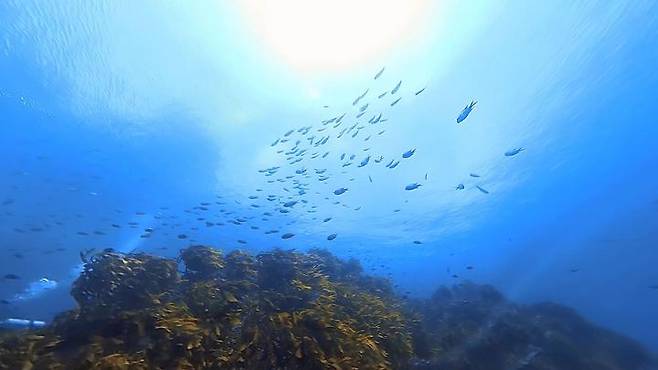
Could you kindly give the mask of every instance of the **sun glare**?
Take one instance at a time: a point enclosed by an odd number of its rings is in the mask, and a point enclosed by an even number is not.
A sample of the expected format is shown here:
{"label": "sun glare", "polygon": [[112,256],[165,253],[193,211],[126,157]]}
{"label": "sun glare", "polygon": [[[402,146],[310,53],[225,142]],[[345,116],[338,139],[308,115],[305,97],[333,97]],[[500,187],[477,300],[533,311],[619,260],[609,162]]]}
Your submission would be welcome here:
{"label": "sun glare", "polygon": [[242,2],[248,26],[255,34],[262,46],[295,68],[304,71],[341,69],[355,66],[375,59],[393,48],[402,46],[418,34],[428,17],[429,7],[429,0],[267,0],[247,0]]}

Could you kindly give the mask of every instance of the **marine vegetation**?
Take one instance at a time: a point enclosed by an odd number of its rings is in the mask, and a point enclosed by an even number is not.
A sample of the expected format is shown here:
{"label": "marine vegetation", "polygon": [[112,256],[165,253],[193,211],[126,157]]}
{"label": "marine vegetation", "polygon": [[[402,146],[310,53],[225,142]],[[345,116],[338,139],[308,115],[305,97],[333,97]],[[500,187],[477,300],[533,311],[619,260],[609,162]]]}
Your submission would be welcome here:
{"label": "marine vegetation", "polygon": [[341,260],[324,250],[312,249],[305,253],[275,250],[254,255],[237,250],[226,254],[207,246],[192,246],[181,251],[177,260],[142,254],[121,254],[108,249],[91,256],[70,291],[79,307],[59,315],[48,327],[32,330],[0,334],[0,368],[16,369],[371,369],[648,369],[652,358],[641,347],[630,340],[593,326],[568,309],[552,304],[522,306],[509,303],[493,287],[468,284],[439,289],[430,299],[405,301],[397,297],[389,280],[365,275],[357,259]]}
{"label": "marine vegetation", "polygon": [[449,288],[445,287],[438,289],[429,300],[416,301],[411,304],[422,317],[422,337],[426,359],[414,361],[414,369],[467,370],[482,369],[492,370],[569,369],[588,370],[657,369],[658,365],[649,353],[632,340],[591,324],[569,308],[551,303],[542,303],[530,305],[520,305],[509,302],[491,286],[462,283]]}
{"label": "marine vegetation", "polygon": [[354,260],[343,262],[324,251],[316,250],[303,254],[290,251],[276,250],[254,256],[236,250],[224,256],[220,251],[205,246],[194,246],[181,251],[179,261],[184,269],[180,273],[177,261],[143,254],[121,254],[106,250],[90,258],[78,280],[73,284],[72,295],[80,307],[61,315],[43,330],[4,335],[0,343],[0,368],[21,369],[388,369],[402,367],[413,355],[411,333],[390,285],[386,280],[363,276],[359,264]]}

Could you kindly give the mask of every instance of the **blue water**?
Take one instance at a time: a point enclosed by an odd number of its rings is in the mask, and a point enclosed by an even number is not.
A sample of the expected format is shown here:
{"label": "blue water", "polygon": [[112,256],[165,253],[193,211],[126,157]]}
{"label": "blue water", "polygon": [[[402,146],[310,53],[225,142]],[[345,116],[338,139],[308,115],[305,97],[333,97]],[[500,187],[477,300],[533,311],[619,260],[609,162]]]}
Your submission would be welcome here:
{"label": "blue water", "polygon": [[[518,302],[552,301],[571,306],[589,320],[629,336],[658,352],[658,115],[658,4],[652,1],[553,1],[540,4],[517,1],[499,3],[429,2],[424,28],[403,41],[393,40],[375,55],[329,67],[300,69],[275,54],[250,27],[237,5],[171,3],[2,1],[0,7],[0,273],[20,276],[0,283],[0,316],[47,320],[75,304],[67,292],[80,267],[80,250],[111,247],[123,251],[144,251],[172,257],[190,243],[210,244],[225,249],[269,250],[274,247],[305,249],[324,246],[339,256],[357,256],[371,274],[390,276],[400,291],[426,297],[440,285],[466,280],[491,284]],[[315,137],[332,136],[324,145],[314,147],[297,131],[289,142],[270,145],[290,130],[308,126]],[[309,151],[294,165],[276,150],[290,150],[298,138]],[[361,132],[336,138],[341,129],[355,124],[359,106],[368,102]],[[472,99],[479,102],[462,124],[455,119]],[[364,28],[388,26],[367,20],[379,16],[375,7],[363,17]],[[344,122],[336,129],[321,122],[345,114]],[[357,155],[349,167],[342,167],[341,153]],[[277,174],[267,177],[258,170],[280,165]],[[388,121],[371,125],[367,121],[381,112]],[[196,208],[202,202],[214,203],[208,215]],[[326,169],[328,179],[320,182],[314,169]],[[306,194],[299,195],[292,180],[302,182]],[[526,149],[513,157],[503,155],[518,146]],[[301,201],[280,214],[284,201]],[[394,170],[384,167],[393,158],[401,162]],[[237,217],[249,220],[240,226],[227,222]],[[368,88],[368,93],[356,107],[351,103]],[[352,36],[365,46],[370,40],[357,33]],[[150,238],[140,238],[147,226],[154,229]],[[334,47],[325,57],[341,59]],[[414,156],[402,159],[402,153],[415,148]],[[333,191],[343,186],[349,190],[338,197]],[[359,169],[358,164],[370,153],[370,162]],[[33,284],[43,277],[57,284]],[[411,183],[422,184],[417,190],[404,190]],[[394,98],[389,91],[403,81]],[[294,174],[304,167],[310,176]],[[206,227],[205,221],[226,225]],[[296,234],[284,241],[282,233]]]}

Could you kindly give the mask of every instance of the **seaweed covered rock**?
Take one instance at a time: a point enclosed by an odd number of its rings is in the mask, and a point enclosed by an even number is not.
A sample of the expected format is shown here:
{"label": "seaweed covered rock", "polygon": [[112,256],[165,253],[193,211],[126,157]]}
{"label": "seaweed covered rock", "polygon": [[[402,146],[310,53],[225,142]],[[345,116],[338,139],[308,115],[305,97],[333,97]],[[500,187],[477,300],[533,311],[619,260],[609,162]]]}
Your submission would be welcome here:
{"label": "seaweed covered rock", "polygon": [[657,369],[658,365],[640,345],[629,339],[589,323],[571,309],[555,304],[517,305],[509,302],[491,286],[462,283],[449,288],[441,288],[428,300],[414,302],[414,309],[422,315],[422,343],[430,352],[423,354],[424,360],[415,361],[414,369],[478,370],[543,369],[606,370]]}
{"label": "seaweed covered rock", "polygon": [[126,255],[114,252],[109,249],[95,255],[85,264],[84,269],[80,276],[75,282],[71,291],[72,296],[77,302],[82,310],[96,311],[105,310],[116,311],[142,308],[147,306],[160,304],[163,298],[175,288],[179,280],[176,261],[145,254],[136,254]]}
{"label": "seaweed covered rock", "polygon": [[[206,246],[194,246],[181,251],[178,261],[144,254],[122,254],[106,250],[92,257],[71,290],[80,308],[60,314],[51,325],[38,330],[0,334],[0,368],[15,369],[289,369],[293,370],[330,369],[543,370],[619,370],[623,369],[646,370],[658,368],[646,351],[633,341],[588,323],[570,309],[555,304],[517,305],[509,302],[493,287],[467,283],[439,289],[431,298],[404,303],[396,297],[388,280],[364,275],[357,260],[342,261],[324,250],[312,250],[307,253],[277,250],[255,255],[233,250],[224,257],[221,252]],[[185,264],[183,274],[178,273],[178,262]]]}
{"label": "seaweed covered rock", "polygon": [[204,246],[191,246],[191,247],[181,250],[179,259],[184,263],[186,269],[185,274],[186,279],[190,280],[207,279],[215,277],[224,267],[224,263],[221,252],[216,249]]}
{"label": "seaweed covered rock", "polygon": [[361,268],[353,261],[346,264],[327,253],[300,253],[278,250],[253,256],[243,252],[231,252],[224,258],[220,252],[209,247],[195,246],[181,251],[179,260],[185,264],[185,272],[179,277],[176,261],[142,254],[122,254],[106,251],[92,257],[71,291],[80,307],[59,316],[52,325],[36,332],[11,334],[0,339],[0,368],[97,369],[388,369],[404,367],[413,353],[411,334],[399,303],[391,293],[390,284],[361,276]]}

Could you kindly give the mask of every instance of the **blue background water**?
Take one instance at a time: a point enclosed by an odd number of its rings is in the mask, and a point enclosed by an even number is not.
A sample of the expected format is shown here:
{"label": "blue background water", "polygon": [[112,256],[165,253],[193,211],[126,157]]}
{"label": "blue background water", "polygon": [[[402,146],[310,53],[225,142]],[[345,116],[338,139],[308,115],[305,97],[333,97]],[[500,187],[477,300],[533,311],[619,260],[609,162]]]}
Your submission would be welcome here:
{"label": "blue background water", "polygon": [[[42,276],[58,281],[61,287],[33,299],[0,306],[0,317],[48,318],[73,304],[67,293],[83,249],[112,247],[122,250],[141,250],[171,256],[191,241],[176,239],[177,233],[226,249],[266,250],[273,247],[294,248],[325,247],[339,255],[360,257],[368,272],[391,276],[401,291],[424,297],[438,286],[467,279],[492,284],[518,302],[554,301],[572,306],[592,321],[631,336],[658,351],[658,290],[649,288],[658,284],[658,132],[655,109],[658,98],[658,6],[652,1],[614,2],[486,3],[431,2],[422,32],[366,60],[346,67],[300,71],[273,56],[234,6],[203,3],[58,2],[7,1],[0,4],[0,159],[0,272],[19,274],[21,278],[0,283],[0,296],[10,300]],[[370,87],[369,100],[374,105],[373,93],[392,89],[400,79],[402,100],[394,107],[383,104],[387,133],[366,143],[360,140],[330,141],[325,147],[332,155],[320,165],[304,165],[308,168],[327,168],[333,173],[326,183],[308,179],[307,207],[295,206],[290,214],[278,214],[274,204],[263,199],[267,193],[287,196],[280,183],[268,184],[259,169],[281,164],[283,176],[295,171],[269,145],[288,131],[348,112],[353,115],[352,100]],[[207,228],[190,210],[201,202],[214,202],[223,196],[224,209],[235,214],[210,217],[214,220],[256,216],[246,224]],[[416,154],[392,170],[373,164],[356,169],[366,147],[387,161],[414,147]],[[462,126],[454,118],[472,98],[480,102]],[[356,163],[341,173],[339,153],[357,153]],[[334,206],[334,188],[349,187],[340,204]],[[516,146],[527,149],[513,158],[502,154]],[[146,226],[155,228],[152,238],[139,238]],[[378,14],[363,14],[364,27],[386,27],[364,21]],[[405,184],[422,182],[419,190],[404,191]],[[281,240],[282,232],[295,232],[294,239]],[[375,81],[372,76],[385,65],[385,72]],[[276,213],[266,221],[259,219],[267,211]],[[474,185],[485,187],[491,193],[481,194]],[[333,242],[325,239],[331,232],[339,235]],[[139,228],[128,228],[127,222],[140,222]],[[280,234],[263,234],[274,227]],[[317,214],[306,212],[317,204]]]}

